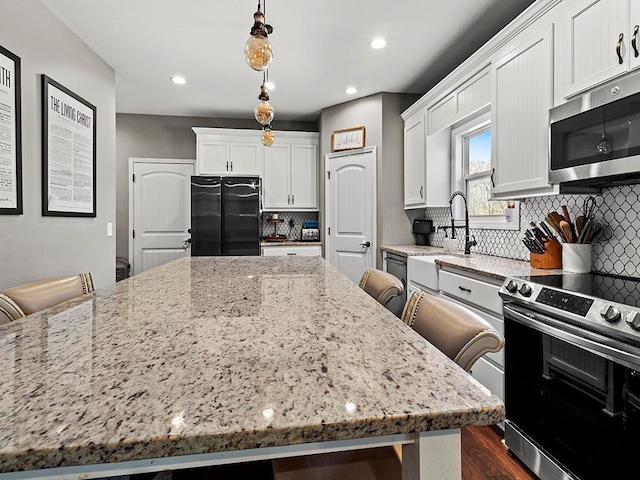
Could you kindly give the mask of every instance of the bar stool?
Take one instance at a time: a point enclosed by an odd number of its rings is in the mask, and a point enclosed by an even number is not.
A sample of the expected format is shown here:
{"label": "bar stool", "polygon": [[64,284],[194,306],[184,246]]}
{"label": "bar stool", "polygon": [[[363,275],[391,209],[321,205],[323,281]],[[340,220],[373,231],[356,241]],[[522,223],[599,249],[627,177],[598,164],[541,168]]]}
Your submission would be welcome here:
{"label": "bar stool", "polygon": [[401,319],[427,340],[444,353],[466,371],[470,371],[476,360],[486,353],[493,353],[498,352],[504,347],[504,337],[481,317],[470,310],[449,300],[423,292],[414,292],[405,305]]}
{"label": "bar stool", "polygon": [[70,299],[93,292],[95,289],[91,273],[81,273],[72,277],[62,278],[48,278],[9,288],[0,292],[0,324],[19,319],[36,312],[58,304]]}
{"label": "bar stool", "polygon": [[385,305],[391,298],[402,294],[404,289],[402,282],[398,278],[391,274],[374,268],[366,268],[360,281],[359,286],[372,297],[377,300],[380,304]]}

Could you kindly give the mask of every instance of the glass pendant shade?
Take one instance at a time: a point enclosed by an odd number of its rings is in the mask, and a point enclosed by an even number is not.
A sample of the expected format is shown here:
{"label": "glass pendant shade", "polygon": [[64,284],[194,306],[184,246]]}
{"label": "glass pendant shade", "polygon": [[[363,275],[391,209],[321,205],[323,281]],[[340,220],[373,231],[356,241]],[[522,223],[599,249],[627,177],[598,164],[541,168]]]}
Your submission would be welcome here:
{"label": "glass pendant shade", "polygon": [[275,135],[269,126],[268,125],[263,128],[261,139],[261,140],[263,144],[264,145],[268,147],[272,145],[274,143],[275,139]]}
{"label": "glass pendant shade", "polygon": [[612,148],[605,134],[604,133],[601,137],[600,143],[596,146],[596,152],[598,156],[600,156],[605,157],[610,155],[611,153]]}
{"label": "glass pendant shade", "polygon": [[265,125],[270,124],[274,117],[274,110],[272,106],[267,102],[261,102],[254,108],[254,114],[255,118],[261,125]]}
{"label": "glass pendant shade", "polygon": [[267,37],[263,37],[258,34],[252,36],[247,40],[245,48],[245,58],[248,65],[253,69],[257,71],[262,71],[267,69],[271,64],[273,57],[273,52],[272,47]]}

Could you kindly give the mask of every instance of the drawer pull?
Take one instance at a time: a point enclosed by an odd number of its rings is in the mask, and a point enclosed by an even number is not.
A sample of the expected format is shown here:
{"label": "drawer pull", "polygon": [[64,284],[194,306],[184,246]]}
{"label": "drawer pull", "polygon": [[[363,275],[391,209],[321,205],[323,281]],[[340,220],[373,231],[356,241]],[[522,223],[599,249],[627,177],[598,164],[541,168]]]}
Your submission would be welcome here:
{"label": "drawer pull", "polygon": [[458,286],[458,288],[462,291],[466,292],[471,293],[472,290],[468,288],[462,286]]}
{"label": "drawer pull", "polygon": [[288,252],[287,255],[297,255],[297,253],[292,252]]}

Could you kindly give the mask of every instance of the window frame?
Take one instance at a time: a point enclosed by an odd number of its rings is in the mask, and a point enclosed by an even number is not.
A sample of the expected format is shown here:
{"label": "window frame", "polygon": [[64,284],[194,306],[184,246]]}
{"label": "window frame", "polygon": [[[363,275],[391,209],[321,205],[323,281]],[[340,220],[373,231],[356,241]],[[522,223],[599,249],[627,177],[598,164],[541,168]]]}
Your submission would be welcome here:
{"label": "window frame", "polygon": [[[467,197],[467,181],[486,177],[492,175],[484,172],[467,175],[468,169],[468,138],[477,134],[483,133],[491,129],[491,111],[480,112],[472,117],[468,117],[452,127],[451,131],[452,172],[452,191],[462,191]],[[514,201],[514,207],[511,213],[511,221],[507,221],[507,215],[469,215],[469,228],[477,229],[498,230],[520,230],[520,209],[518,201]],[[464,221],[464,202],[455,200],[452,209],[455,221]],[[495,151],[492,137],[492,156]]]}

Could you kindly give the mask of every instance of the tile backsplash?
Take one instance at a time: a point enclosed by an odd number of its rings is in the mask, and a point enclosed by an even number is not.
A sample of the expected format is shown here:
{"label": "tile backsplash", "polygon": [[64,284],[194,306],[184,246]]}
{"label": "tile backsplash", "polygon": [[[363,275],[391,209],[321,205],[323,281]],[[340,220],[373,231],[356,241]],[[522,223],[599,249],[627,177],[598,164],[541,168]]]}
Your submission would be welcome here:
{"label": "tile backsplash", "polygon": [[[601,194],[595,195],[596,203],[595,220],[604,227],[601,235],[593,241],[592,260],[592,270],[605,273],[636,277],[640,277],[640,199],[640,184],[611,187],[603,190]],[[558,195],[526,199],[520,202],[520,230],[491,230],[471,229],[470,234],[475,236],[478,245],[472,248],[472,252],[517,259],[529,260],[529,252],[521,241],[530,221],[538,223],[543,220],[549,211],[556,211],[562,214],[561,206],[566,205],[573,220],[582,213],[582,207],[587,195]],[[434,246],[444,246],[445,231],[436,227],[450,225],[449,208],[427,208],[425,217],[433,220],[434,232],[430,236],[430,244]],[[464,227],[460,227],[455,230],[461,251],[464,241]]]}
{"label": "tile backsplash", "polygon": [[[262,237],[276,233],[280,235],[286,235],[288,240],[299,240],[301,235],[301,229],[305,221],[318,221],[318,212],[288,211],[264,211],[262,214]],[[283,223],[275,224],[266,223],[271,213],[277,213],[279,217],[285,221]]]}

